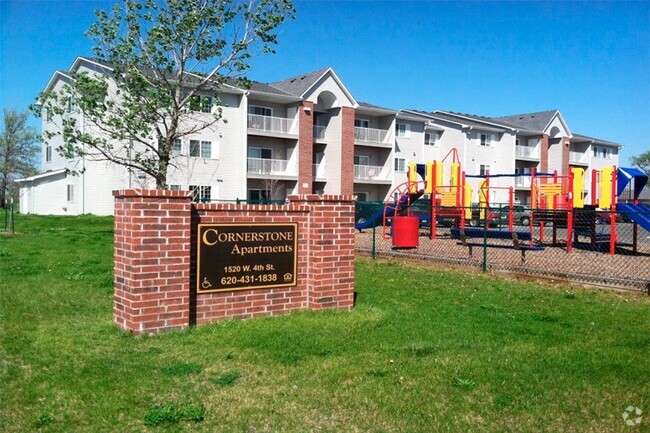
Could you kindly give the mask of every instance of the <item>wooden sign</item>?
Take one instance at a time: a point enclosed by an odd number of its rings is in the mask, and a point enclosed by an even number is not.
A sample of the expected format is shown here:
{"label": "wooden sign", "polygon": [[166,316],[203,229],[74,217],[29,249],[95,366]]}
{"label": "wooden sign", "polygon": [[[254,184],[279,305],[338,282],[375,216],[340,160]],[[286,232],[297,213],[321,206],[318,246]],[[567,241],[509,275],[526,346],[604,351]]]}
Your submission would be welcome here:
{"label": "wooden sign", "polygon": [[298,223],[286,223],[280,224],[268,223],[266,224],[198,224],[197,276],[196,287],[197,293],[203,293],[250,289],[296,286]]}

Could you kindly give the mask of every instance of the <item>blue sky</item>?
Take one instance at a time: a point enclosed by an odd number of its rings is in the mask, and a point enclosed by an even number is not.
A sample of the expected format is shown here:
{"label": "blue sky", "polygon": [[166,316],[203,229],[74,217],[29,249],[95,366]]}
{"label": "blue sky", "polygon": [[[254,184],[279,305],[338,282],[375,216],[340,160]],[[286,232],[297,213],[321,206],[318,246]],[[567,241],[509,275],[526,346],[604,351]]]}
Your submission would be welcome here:
{"label": "blue sky", "polygon": [[[297,18],[282,27],[276,55],[255,59],[249,78],[265,82],[272,82],[328,66],[333,68],[357,100],[392,108],[439,109],[489,116],[496,116],[559,109],[573,132],[624,144],[621,164],[628,165],[628,157],[650,149],[650,1],[528,2],[444,2],[296,1]],[[90,55],[92,42],[82,34],[94,20],[94,8],[109,9],[113,1],[53,0],[0,0],[0,106],[24,109],[32,102],[56,69],[68,69],[77,55]]]}

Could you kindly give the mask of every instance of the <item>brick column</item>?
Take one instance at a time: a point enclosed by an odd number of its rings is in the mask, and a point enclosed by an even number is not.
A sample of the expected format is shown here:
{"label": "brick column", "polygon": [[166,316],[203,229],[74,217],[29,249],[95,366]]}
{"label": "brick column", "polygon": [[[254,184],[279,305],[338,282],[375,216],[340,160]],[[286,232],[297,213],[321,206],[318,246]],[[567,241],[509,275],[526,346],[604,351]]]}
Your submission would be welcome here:
{"label": "brick column", "polygon": [[313,126],[313,106],[313,102],[307,101],[303,101],[299,109],[299,134],[298,149],[299,153],[298,172],[298,194],[311,194],[313,191]]}
{"label": "brick column", "polygon": [[340,193],[344,195],[348,194],[349,195],[353,194],[354,188],[354,139],[354,128],[355,112],[354,108],[348,107],[342,107],[342,114],[341,154],[341,188]]}
{"label": "brick column", "polygon": [[352,195],[306,195],[302,196],[290,196],[289,200],[293,203],[299,203],[306,204],[309,208],[308,240],[309,260],[307,276],[308,302],[310,309],[322,309],[326,308],[345,309],[351,309],[354,304],[354,238],[355,234],[354,223],[355,208]]}
{"label": "brick column", "polygon": [[548,164],[549,138],[548,134],[542,134],[541,138],[540,147],[540,166],[539,171],[544,172],[548,172]]}
{"label": "brick column", "polygon": [[191,197],[184,191],[140,190],[114,190],[115,204],[114,296],[114,322],[123,330],[138,333],[154,333],[162,330],[181,329],[189,326],[190,239]]}
{"label": "brick column", "polygon": [[562,149],[562,171],[559,175],[569,175],[570,145],[570,141],[569,137],[562,137],[561,143]]}

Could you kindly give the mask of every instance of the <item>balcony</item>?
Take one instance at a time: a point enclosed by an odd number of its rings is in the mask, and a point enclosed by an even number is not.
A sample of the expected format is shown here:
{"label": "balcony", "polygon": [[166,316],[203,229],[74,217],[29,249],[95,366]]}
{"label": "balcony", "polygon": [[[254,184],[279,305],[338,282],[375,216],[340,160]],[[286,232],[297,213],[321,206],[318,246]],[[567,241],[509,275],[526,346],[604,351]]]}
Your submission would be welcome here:
{"label": "balcony", "polygon": [[259,135],[276,135],[285,136],[289,135],[293,136],[297,136],[297,129],[295,120],[286,118],[258,115],[252,114],[248,114],[248,121],[247,125],[249,133]]}
{"label": "balcony", "polygon": [[529,176],[525,176],[523,177],[515,177],[515,188],[520,189],[526,189],[530,188],[531,184],[531,180]]}
{"label": "balcony", "polygon": [[364,181],[377,181],[383,183],[387,181],[391,183],[391,177],[390,179],[391,171],[380,166],[360,165],[354,165],[354,179]]}
{"label": "balcony", "polygon": [[313,135],[314,141],[324,141],[325,139],[326,126],[315,125],[313,127]]}
{"label": "balcony", "polygon": [[584,152],[569,151],[569,163],[572,164],[585,165],[585,166],[589,165],[589,161],[588,154]]}
{"label": "balcony", "polygon": [[297,174],[294,166],[290,166],[288,160],[257,158],[247,158],[248,165],[247,170],[248,175],[252,177],[261,176],[265,177],[268,176],[291,177],[296,177]]}
{"label": "balcony", "polygon": [[521,146],[515,146],[515,155],[517,158],[532,159],[539,160],[540,158],[539,151],[538,153],[537,147]]}
{"label": "balcony", "polygon": [[392,147],[392,143],[389,142],[389,131],[371,128],[359,127],[355,127],[355,141],[361,143],[366,143],[376,145],[381,145],[381,147]]}
{"label": "balcony", "polygon": [[326,177],[326,166],[323,162],[319,164],[313,164],[313,177],[316,179],[325,179]]}

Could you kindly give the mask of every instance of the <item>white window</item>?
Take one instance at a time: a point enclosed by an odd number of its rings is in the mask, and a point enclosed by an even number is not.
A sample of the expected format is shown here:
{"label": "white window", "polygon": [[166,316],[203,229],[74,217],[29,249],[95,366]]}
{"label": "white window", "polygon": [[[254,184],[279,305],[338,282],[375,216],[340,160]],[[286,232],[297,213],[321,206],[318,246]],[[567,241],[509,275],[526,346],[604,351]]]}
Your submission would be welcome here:
{"label": "white window", "polygon": [[190,185],[190,190],[193,194],[193,199],[195,202],[208,203],[211,201],[211,186],[204,186]]}
{"label": "white window", "polygon": [[479,167],[479,174],[482,175],[487,175],[490,171],[490,165],[486,165],[482,164]]}
{"label": "white window", "polygon": [[269,200],[271,196],[271,194],[270,190],[260,189],[249,189],[248,192],[248,200],[251,201],[255,202],[260,201]]}
{"label": "white window", "polygon": [[359,165],[368,166],[369,164],[369,157],[364,155],[355,155],[354,158],[354,165]]}
{"label": "white window", "polygon": [[594,146],[593,147],[593,157],[597,157],[598,155],[598,147]]}
{"label": "white window", "polygon": [[398,172],[405,172],[406,170],[406,160],[403,158],[395,158],[395,171]]}
{"label": "white window", "polygon": [[398,137],[409,138],[410,136],[410,126],[409,124],[397,123],[396,126],[396,136]]}
{"label": "white window", "polygon": [[73,93],[69,98],[68,101],[68,112],[72,113],[73,112],[75,111],[77,106],[76,103],[76,97]]}
{"label": "white window", "polygon": [[182,147],[182,143],[181,139],[174,139],[172,143],[172,147],[171,152],[172,150],[172,155],[177,156],[181,155]]}
{"label": "white window", "polygon": [[357,127],[365,128],[369,128],[369,121],[364,119],[355,119],[354,126]]}
{"label": "white window", "polygon": [[67,201],[69,202],[73,202],[74,200],[74,185],[67,184]]}
{"label": "white window", "polygon": [[272,108],[260,106],[253,106],[253,105],[248,107],[248,112],[249,114],[265,116],[271,116],[273,115]]}
{"label": "white window", "polygon": [[607,156],[607,149],[605,148],[601,148],[601,156],[602,158],[606,158]]}
{"label": "white window", "polygon": [[190,99],[189,106],[191,111],[198,111],[206,113],[210,113],[212,110],[213,100],[212,96],[198,95],[193,95]]}
{"label": "white window", "polygon": [[356,192],[354,193],[357,197],[357,201],[362,202],[362,201],[364,202],[368,200],[368,193],[366,192]]}
{"label": "white window", "polygon": [[264,148],[250,147],[248,150],[248,158],[265,159],[272,159],[272,149],[268,148]]}
{"label": "white window", "polygon": [[480,134],[480,145],[488,147],[491,146],[492,142],[493,136],[489,134]]}
{"label": "white window", "polygon": [[209,141],[202,141],[201,144],[201,156],[204,158],[211,158],[212,150],[212,143]]}
{"label": "white window", "polygon": [[437,142],[437,138],[438,138],[436,133],[425,133],[424,144],[426,145],[435,146]]}
{"label": "white window", "polygon": [[518,139],[515,140],[515,145],[518,146],[520,146],[520,140]]}
{"label": "white window", "polygon": [[51,162],[52,160],[52,149],[51,144],[47,144],[46,149],[45,156],[46,162]]}
{"label": "white window", "polygon": [[174,191],[180,191],[182,189],[181,186],[182,185],[169,185],[168,188],[169,190]]}
{"label": "white window", "polygon": [[190,140],[190,156],[193,157],[212,158],[212,142],[206,141]]}

